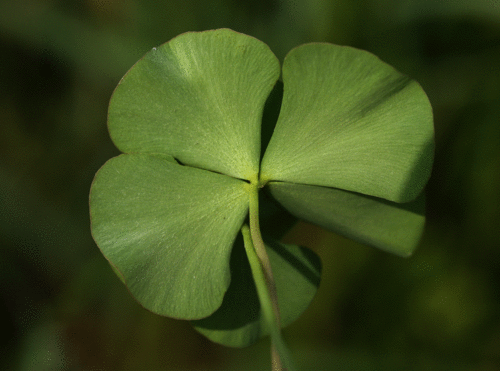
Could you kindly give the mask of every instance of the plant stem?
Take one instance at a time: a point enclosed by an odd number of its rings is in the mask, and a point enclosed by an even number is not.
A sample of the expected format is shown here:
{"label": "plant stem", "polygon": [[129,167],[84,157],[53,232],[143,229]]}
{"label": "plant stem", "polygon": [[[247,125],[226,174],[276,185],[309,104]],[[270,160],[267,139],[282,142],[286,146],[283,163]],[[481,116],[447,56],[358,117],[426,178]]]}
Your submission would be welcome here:
{"label": "plant stem", "polygon": [[254,249],[261,264],[267,287],[270,297],[276,323],[280,329],[280,316],[275,283],[269,258],[267,254],[265,245],[260,232],[259,218],[258,187],[253,187],[252,193],[250,197],[249,216],[250,214],[250,231]]}
{"label": "plant stem", "polygon": [[265,245],[261,236],[259,224],[258,185],[253,183],[249,185],[250,191],[249,217],[250,221],[250,228],[246,225],[242,226],[242,231],[246,253],[249,260],[252,273],[256,286],[262,312],[266,323],[270,331],[271,339],[271,348],[272,370],[275,371],[293,370],[294,368],[289,352],[281,336],[280,316],[275,283],[272,272],[269,258],[267,254]]}

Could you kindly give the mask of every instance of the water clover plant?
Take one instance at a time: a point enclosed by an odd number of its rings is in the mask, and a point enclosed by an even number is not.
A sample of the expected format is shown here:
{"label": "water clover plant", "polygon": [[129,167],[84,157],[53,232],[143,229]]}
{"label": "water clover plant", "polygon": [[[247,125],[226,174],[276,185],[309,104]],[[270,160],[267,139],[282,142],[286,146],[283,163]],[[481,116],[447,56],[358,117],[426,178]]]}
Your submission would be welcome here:
{"label": "water clover plant", "polygon": [[[316,42],[294,48],[285,58],[282,67],[268,46],[255,38],[226,29],[185,33],[150,51],[130,69],[117,86],[110,101],[108,123],[110,136],[122,154],[109,160],[96,174],[90,193],[91,231],[98,246],[139,304],[157,314],[191,321],[196,329],[215,342],[234,347],[248,346],[267,334],[271,334],[274,369],[293,368],[280,334],[280,328],[292,322],[307,308],[320,283],[321,260],[308,248],[278,242],[283,233],[299,218],[400,256],[409,256],[416,247],[424,226],[422,190],[430,175],[433,158],[433,124],[430,103],[419,85],[370,53],[352,48]],[[281,108],[270,138],[265,139],[263,122],[273,115],[266,110],[273,98]]]}

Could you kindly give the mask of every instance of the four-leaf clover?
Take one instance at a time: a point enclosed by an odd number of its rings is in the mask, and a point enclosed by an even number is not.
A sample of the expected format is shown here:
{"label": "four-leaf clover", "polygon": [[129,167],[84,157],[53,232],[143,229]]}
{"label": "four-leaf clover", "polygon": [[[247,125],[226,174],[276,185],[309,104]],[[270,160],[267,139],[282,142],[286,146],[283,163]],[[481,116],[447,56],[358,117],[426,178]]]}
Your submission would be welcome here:
{"label": "four-leaf clover", "polygon": [[[97,173],[91,189],[90,204],[93,237],[103,253],[136,299],[146,308],[161,315],[192,320],[196,328],[214,341],[233,346],[248,345],[270,331],[260,313],[260,306],[240,231],[245,224],[253,203],[259,203],[262,223],[270,230],[291,215],[360,241],[403,256],[410,255],[418,243],[424,224],[422,190],[429,177],[433,159],[433,128],[431,107],[425,94],[418,84],[366,51],[323,43],[306,44],[293,49],[286,57],[281,71],[279,61],[265,44],[255,38],[226,29],[210,31],[185,33],[150,51],[130,69],[117,86],[110,103],[108,122],[111,138],[123,154],[108,161]],[[297,318],[309,304],[319,284],[320,270],[319,258],[307,248],[279,243],[279,232],[264,238],[275,279],[283,326]],[[267,148],[261,148],[261,125],[265,104],[280,76],[282,72],[283,95],[279,117]]]}

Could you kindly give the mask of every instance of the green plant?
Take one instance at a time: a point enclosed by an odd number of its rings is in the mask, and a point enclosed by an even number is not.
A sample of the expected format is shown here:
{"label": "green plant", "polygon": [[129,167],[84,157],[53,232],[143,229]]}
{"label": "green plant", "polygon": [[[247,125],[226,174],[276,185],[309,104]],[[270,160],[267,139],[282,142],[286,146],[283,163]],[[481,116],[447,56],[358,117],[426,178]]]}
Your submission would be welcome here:
{"label": "green plant", "polygon": [[145,308],[164,316],[191,320],[195,328],[213,341],[230,346],[248,346],[266,334],[271,334],[274,369],[294,368],[281,338],[280,329],[296,319],[307,307],[320,283],[320,260],[312,251],[302,247],[280,243],[279,239],[298,217],[360,241],[402,256],[409,256],[418,243],[424,223],[422,190],[429,177],[433,158],[433,128],[431,107],[425,94],[417,83],[402,75],[370,53],[352,48],[322,43],[306,44],[293,49],[284,60],[282,72],[283,94],[279,115],[270,140],[264,130],[273,119],[272,101],[281,99],[279,88],[280,64],[265,44],[251,37],[226,29],[185,33],[146,54],[120,81],[110,101],[108,122],[111,138],[123,154],[108,161],[97,173],[91,189],[90,204],[93,237],[103,253],[132,294]]}

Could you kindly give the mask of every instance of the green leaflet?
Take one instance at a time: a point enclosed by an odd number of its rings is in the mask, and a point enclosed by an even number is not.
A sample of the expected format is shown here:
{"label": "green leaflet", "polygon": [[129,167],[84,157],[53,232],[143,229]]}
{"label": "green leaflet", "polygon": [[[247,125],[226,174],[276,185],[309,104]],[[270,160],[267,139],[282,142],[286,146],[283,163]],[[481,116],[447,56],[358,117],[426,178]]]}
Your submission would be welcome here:
{"label": "green leaflet", "polygon": [[299,218],[309,221],[320,226],[358,241],[404,257],[411,255],[419,241],[425,224],[423,195],[413,202],[404,204],[400,204],[346,191],[324,187],[294,184],[282,182],[270,182],[269,186],[271,193],[286,209]]}
{"label": "green leaflet", "polygon": [[108,122],[110,134],[117,147],[124,153],[163,153],[173,156],[184,164],[215,171],[239,178],[248,179],[257,174],[259,169],[261,117],[265,102],[280,74],[279,62],[267,46],[257,39],[225,29],[213,31],[183,34],[149,52],[125,75],[116,88],[110,103]]}
{"label": "green leaflet", "polygon": [[118,156],[108,161],[97,174],[93,184],[90,199],[93,237],[105,256],[123,276],[130,291],[142,305],[153,312],[171,317],[189,319],[207,317],[219,307],[230,281],[229,262],[232,245],[246,216],[248,207],[246,185],[243,181],[204,170],[179,165],[161,156],[135,154]]}
{"label": "green leaflet", "polygon": [[433,158],[433,127],[431,106],[424,92],[417,83],[402,75],[370,53],[348,47],[317,43],[300,46],[291,51],[285,59],[283,67],[284,94],[281,112],[274,132],[262,162],[261,176],[265,181],[274,180],[332,187],[353,191],[398,202],[406,202],[412,200],[421,192],[429,177]]}

